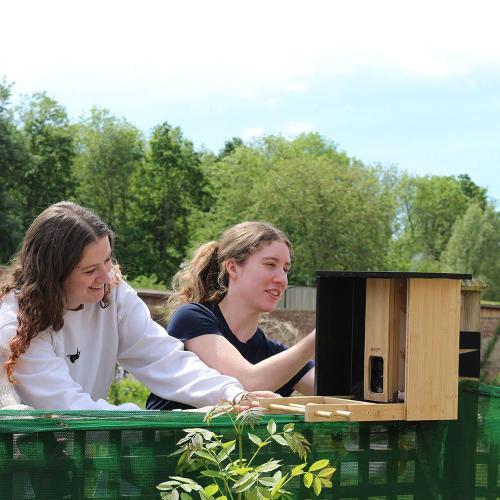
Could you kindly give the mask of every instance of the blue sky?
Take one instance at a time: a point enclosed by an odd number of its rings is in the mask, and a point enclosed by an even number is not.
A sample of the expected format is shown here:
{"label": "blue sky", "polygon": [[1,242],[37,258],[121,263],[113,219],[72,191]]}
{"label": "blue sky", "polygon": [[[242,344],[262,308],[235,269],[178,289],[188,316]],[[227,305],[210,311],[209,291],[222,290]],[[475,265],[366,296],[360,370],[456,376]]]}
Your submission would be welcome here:
{"label": "blue sky", "polygon": [[60,102],[75,120],[95,105],[107,108],[116,116],[123,117],[148,134],[152,127],[164,121],[179,127],[196,146],[217,150],[234,135],[249,140],[263,133],[290,135],[314,130],[337,144],[340,149],[368,164],[378,163],[421,175],[456,175],[466,173],[495,199],[500,201],[500,73],[500,3],[493,1],[464,2],[443,0],[439,2],[291,0],[215,1],[190,0],[176,1],[86,0],[56,1],[10,0],[2,9],[0,76],[14,83],[14,97],[42,90]]}

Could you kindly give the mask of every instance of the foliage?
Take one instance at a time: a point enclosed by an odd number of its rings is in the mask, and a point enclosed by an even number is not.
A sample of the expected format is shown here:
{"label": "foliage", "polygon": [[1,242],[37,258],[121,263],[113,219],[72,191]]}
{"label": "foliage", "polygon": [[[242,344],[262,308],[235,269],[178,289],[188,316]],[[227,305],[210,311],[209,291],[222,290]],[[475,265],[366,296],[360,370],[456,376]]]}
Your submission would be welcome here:
{"label": "foliage", "polygon": [[14,123],[12,110],[10,108],[11,85],[3,81],[0,85],[0,262],[7,262],[15,251],[22,237],[22,225],[20,213],[21,211],[16,190],[17,183],[16,178],[16,173],[23,165],[27,161],[28,153],[21,134],[17,129]]}
{"label": "foliage", "polygon": [[[270,419],[266,427],[267,436],[263,439],[246,430],[248,426],[252,429],[258,417],[255,409],[248,409],[234,416],[235,405],[219,405],[206,415],[205,419],[209,424],[211,419],[223,415],[229,416],[235,430],[236,438],[225,441],[223,436],[204,428],[185,429],[186,436],[178,441],[179,448],[172,455],[180,455],[177,466],[178,476],[171,476],[169,480],[158,485],[163,500],[192,499],[191,493],[197,493],[201,500],[246,499],[250,500],[292,498],[291,493],[286,490],[286,485],[293,479],[301,476],[304,484],[308,488],[312,487],[318,497],[323,489],[332,487],[331,477],[335,471],[327,459],[319,460],[307,467],[307,454],[311,446],[304,436],[294,430],[294,424],[288,422],[279,433],[274,421]],[[273,442],[289,449],[300,457],[301,463],[292,467],[290,472],[282,472],[282,461],[271,458],[257,466],[257,459],[262,449]],[[204,486],[184,474],[198,472],[201,479],[209,484]],[[244,442],[255,448],[245,456]]]}
{"label": "foliage", "polygon": [[17,181],[16,193],[20,202],[22,222],[25,227],[46,207],[56,202],[73,197],[75,187],[75,180],[73,174],[73,161],[75,154],[75,129],[70,123],[65,109],[59,104],[44,93],[35,93],[20,109],[20,117],[25,144],[30,156],[16,171],[15,177]]}
{"label": "foliage", "polygon": [[484,294],[485,298],[498,297],[500,293],[500,261],[497,254],[500,243],[500,216],[490,206],[483,210],[478,204],[471,204],[462,218],[456,221],[453,230],[441,259],[443,271],[471,273],[476,278],[483,280],[489,287]]}
{"label": "foliage", "polygon": [[138,129],[125,120],[114,117],[106,110],[93,107],[89,117],[82,120],[78,128],[78,155],[75,161],[75,170],[78,182],[77,193],[78,202],[96,211],[113,229],[117,233],[116,250],[119,259],[126,262],[128,246],[135,240],[134,226],[129,221],[133,192],[131,188],[132,175],[136,172],[144,157],[144,143],[142,135]]}
{"label": "foliage", "polygon": [[136,404],[141,408],[145,409],[145,404],[150,392],[145,386],[133,377],[129,375],[119,379],[114,379],[109,389],[107,399],[110,404],[117,405],[131,402]]}
{"label": "foliage", "polygon": [[131,216],[134,228],[134,237],[130,241],[130,259],[134,266],[131,270],[133,274],[150,274],[153,270],[160,280],[167,281],[176,273],[184,257],[189,237],[188,218],[194,208],[202,208],[206,200],[205,180],[200,168],[200,155],[195,151],[192,143],[184,138],[179,128],[173,128],[167,123],[163,123],[154,129],[149,142],[149,148],[146,160],[139,167],[133,178],[133,187],[135,198]]}
{"label": "foliage", "polygon": [[128,284],[135,289],[140,289],[163,290],[167,290],[166,284],[162,281],[160,281],[155,273],[148,275],[137,275],[133,280],[128,280]]}
{"label": "foliage", "polygon": [[429,176],[421,177],[410,177],[403,174],[397,190],[402,231],[394,243],[398,254],[406,256],[407,261],[413,261],[411,266],[412,270],[432,271],[426,263],[438,262],[451,234],[455,221],[465,213],[468,205],[468,199],[462,191],[459,181],[452,177]]}
{"label": "foliage", "polygon": [[352,269],[359,270],[385,268],[385,257],[391,236],[395,205],[390,191],[384,181],[384,172],[378,168],[370,168],[338,151],[335,146],[317,134],[307,134],[290,141],[282,137],[267,136],[250,146],[237,146],[219,159],[210,158],[203,165],[210,182],[214,202],[208,211],[199,211],[192,219],[193,230],[192,247],[209,239],[218,238],[224,228],[244,220],[266,220],[285,230],[292,242],[294,257],[290,279],[294,284],[312,284],[318,269]]}

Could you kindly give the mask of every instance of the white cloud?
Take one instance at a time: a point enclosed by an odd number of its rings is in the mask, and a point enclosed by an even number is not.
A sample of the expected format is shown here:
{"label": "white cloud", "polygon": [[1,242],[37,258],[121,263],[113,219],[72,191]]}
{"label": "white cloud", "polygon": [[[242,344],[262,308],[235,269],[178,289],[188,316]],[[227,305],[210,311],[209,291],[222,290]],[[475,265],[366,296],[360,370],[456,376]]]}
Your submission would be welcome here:
{"label": "white cloud", "polygon": [[284,135],[289,136],[296,136],[305,133],[311,132],[315,130],[315,126],[311,123],[297,122],[288,122],[284,127],[282,131]]}
{"label": "white cloud", "polygon": [[462,2],[449,0],[409,2],[397,0],[354,0],[350,1],[302,0],[240,0],[166,2],[127,0],[46,0],[20,0],[3,5],[0,46],[8,48],[2,53],[1,76],[18,82],[20,90],[55,90],[73,88],[76,93],[111,91],[129,86],[144,94],[168,96],[171,101],[216,95],[233,96],[254,99],[281,90],[297,92],[307,91],[312,82],[326,75],[345,75],[369,68],[390,72],[406,72],[429,78],[462,75],[466,78],[481,65],[500,65],[500,31],[497,26],[500,15],[500,2],[489,0]]}
{"label": "white cloud", "polygon": [[266,132],[264,128],[258,127],[249,127],[247,128],[246,128],[242,131],[241,136],[243,140],[248,141],[261,136],[265,134]]}
{"label": "white cloud", "polygon": [[289,92],[304,92],[308,91],[310,87],[309,87],[308,83],[307,83],[303,81],[293,81],[285,84],[285,90]]}

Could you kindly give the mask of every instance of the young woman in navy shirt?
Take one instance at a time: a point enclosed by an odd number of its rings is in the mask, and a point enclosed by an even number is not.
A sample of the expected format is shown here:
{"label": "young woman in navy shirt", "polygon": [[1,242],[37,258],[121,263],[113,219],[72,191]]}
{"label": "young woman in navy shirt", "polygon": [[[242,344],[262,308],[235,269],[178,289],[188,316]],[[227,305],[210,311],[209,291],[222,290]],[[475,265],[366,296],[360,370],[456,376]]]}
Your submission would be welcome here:
{"label": "young woman in navy shirt", "polygon": [[[306,396],[314,393],[314,365],[311,360],[314,356],[315,335],[314,331],[289,348],[278,342],[267,337],[258,325],[261,314],[273,311],[287,288],[289,271],[291,266],[291,244],[284,233],[267,222],[244,222],[226,230],[219,241],[211,241],[198,248],[190,262],[174,277],[173,284],[174,293],[169,300],[169,310],[174,312],[167,325],[168,334],[183,341],[186,349],[197,354],[204,363],[222,373],[237,378],[246,390],[266,389],[288,397],[295,389]],[[186,408],[183,404],[151,394],[146,405],[150,409],[163,409]]]}

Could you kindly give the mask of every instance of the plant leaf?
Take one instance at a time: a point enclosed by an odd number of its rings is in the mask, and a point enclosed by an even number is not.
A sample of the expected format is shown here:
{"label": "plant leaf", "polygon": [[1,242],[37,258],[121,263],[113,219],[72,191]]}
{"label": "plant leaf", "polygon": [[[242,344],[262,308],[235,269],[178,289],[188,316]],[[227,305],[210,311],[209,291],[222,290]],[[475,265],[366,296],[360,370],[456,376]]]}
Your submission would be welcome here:
{"label": "plant leaf", "polygon": [[263,485],[264,486],[273,488],[277,481],[277,480],[272,477],[266,476],[262,477],[258,477],[260,478],[258,479],[259,483]]}
{"label": "plant leaf", "polygon": [[207,477],[218,478],[223,478],[224,476],[220,471],[214,470],[208,469],[210,470],[204,470],[200,472],[200,474]]}
{"label": "plant leaf", "polygon": [[328,466],[329,464],[329,460],[327,459],[322,459],[313,463],[309,468],[309,472],[312,472],[317,470],[322,469]]}
{"label": "plant leaf", "polygon": [[186,477],[174,476],[170,476],[171,479],[179,481],[182,483],[188,484],[192,486],[198,484],[193,480],[191,479]]}
{"label": "plant leaf", "polygon": [[210,484],[204,488],[205,495],[212,496],[219,490],[219,486],[217,484],[213,483],[214,484]]}
{"label": "plant leaf", "polygon": [[314,477],[310,472],[306,472],[303,477],[303,481],[304,485],[308,488],[312,485]]}
{"label": "plant leaf", "polygon": [[303,470],[306,467],[307,463],[303,463],[303,464],[298,465],[292,469],[291,474],[293,476],[295,476],[300,475],[304,473]]}
{"label": "plant leaf", "polygon": [[284,437],[278,434],[274,434],[271,436],[273,440],[284,446],[288,446],[288,443]]}
{"label": "plant leaf", "polygon": [[240,493],[248,489],[254,485],[257,480],[257,474],[254,472],[250,472],[241,478],[233,484],[232,488],[236,493]]}
{"label": "plant leaf", "polygon": [[336,470],[336,469],[332,467],[328,467],[323,469],[318,473],[318,477],[322,478],[326,478],[331,477]]}
{"label": "plant leaf", "polygon": [[317,477],[315,477],[313,483],[313,489],[316,495],[319,496],[321,492],[322,488],[322,484],[320,479]]}
{"label": "plant leaf", "polygon": [[163,482],[157,485],[156,488],[161,491],[168,491],[174,488],[172,487],[174,486],[178,486],[180,483],[177,481],[165,481],[167,482]]}
{"label": "plant leaf", "polygon": [[329,479],[321,477],[320,479],[323,486],[326,487],[332,487],[333,485],[331,481]]}
{"label": "plant leaf", "polygon": [[281,460],[269,460],[269,461],[263,464],[256,467],[256,471],[261,472],[270,472],[279,468],[281,464]]}
{"label": "plant leaf", "polygon": [[272,419],[268,422],[267,426],[267,430],[271,436],[272,435],[276,432],[276,423]]}
{"label": "plant leaf", "polygon": [[257,436],[251,433],[248,433],[247,435],[250,440],[251,441],[258,446],[261,446],[262,442],[262,440]]}

